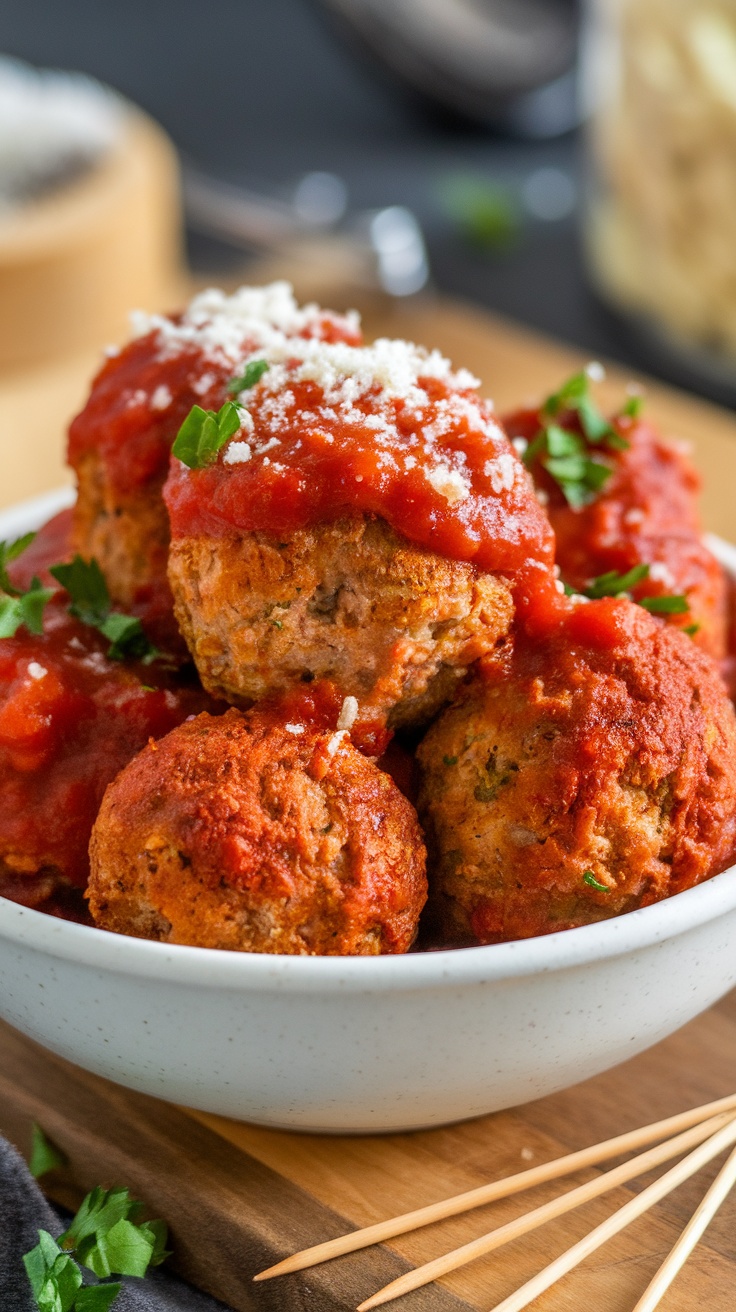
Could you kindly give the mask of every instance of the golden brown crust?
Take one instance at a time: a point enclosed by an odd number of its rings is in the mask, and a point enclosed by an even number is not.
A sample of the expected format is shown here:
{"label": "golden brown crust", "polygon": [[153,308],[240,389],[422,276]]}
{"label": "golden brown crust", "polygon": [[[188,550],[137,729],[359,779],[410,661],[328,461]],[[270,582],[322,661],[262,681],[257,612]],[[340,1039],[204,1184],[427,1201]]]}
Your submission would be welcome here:
{"label": "golden brown crust", "polygon": [[363,716],[388,717],[392,725],[425,721],[443,705],[470,665],[507,635],[514,611],[510,590],[504,579],[479,573],[465,562],[447,560],[407,543],[381,520],[371,517],[341,520],[278,538],[259,532],[224,538],[184,538],[172,542],[169,570],[178,621],[207,690],[232,702],[248,704],[306,679],[330,679],[347,695],[357,696]]}
{"label": "golden brown crust", "polygon": [[662,626],[630,602],[595,603],[598,609],[617,607],[624,618],[617,642],[608,650],[578,645],[570,634],[517,652],[507,679],[477,684],[430,729],[417,754],[424,775],[419,805],[434,860],[433,894],[435,916],[451,939],[486,942],[531,936],[606,918],[684,890],[724,868],[734,857],[736,801],[736,719],[714,665],[684,634]]}
{"label": "golden brown crust", "polygon": [[96,558],[103,572],[114,604],[139,615],[149,634],[158,645],[175,655],[186,652],[174,618],[172,598],[167,575],[169,536],[168,517],[161,493],[162,479],[155,480],[127,495],[116,490],[106,475],[105,467],[98,453],[92,451],[82,457],[77,467],[78,497],[74,510],[72,548],[86,559]]}
{"label": "golden brown crust", "polygon": [[138,755],[107,790],[92,837],[89,906],[99,926],[128,935],[229,950],[310,955],[357,955],[403,952],[411,945],[426,896],[425,853],[416,813],[389,777],[357,752],[343,736],[321,731],[305,723],[289,727],[279,712],[260,708],[244,715],[234,709],[221,717],[199,716]]}

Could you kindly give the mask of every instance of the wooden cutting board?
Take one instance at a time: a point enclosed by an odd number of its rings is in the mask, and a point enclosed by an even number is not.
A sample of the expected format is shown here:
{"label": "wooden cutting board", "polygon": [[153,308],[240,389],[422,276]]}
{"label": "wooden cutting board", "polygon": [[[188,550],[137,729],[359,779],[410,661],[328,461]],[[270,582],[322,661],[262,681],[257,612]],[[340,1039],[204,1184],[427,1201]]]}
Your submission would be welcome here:
{"label": "wooden cutting board", "polygon": [[[394,1136],[326,1138],[271,1131],[177,1108],[87,1075],[0,1025],[0,1129],[27,1153],[34,1119],[68,1155],[70,1167],[48,1180],[51,1196],[72,1205],[95,1183],[125,1183],[171,1225],[176,1267],[189,1279],[238,1309],[301,1309],[317,1312],[349,1309],[402,1271],[479,1235],[562,1191],[566,1183],[551,1185],[300,1275],[253,1286],[254,1273],[297,1248],[470,1188],[736,1089],[736,994],[665,1042],[606,1075],[544,1101],[449,1128]],[[547,392],[585,357],[466,306],[430,301],[371,314],[369,332],[407,336],[440,348],[478,374],[500,409]],[[716,1166],[688,1183],[535,1303],[541,1312],[572,1312],[588,1306],[599,1312],[629,1312],[716,1172]],[[32,382],[35,398],[42,386],[44,424],[36,424],[29,443],[25,383],[17,379],[0,387],[0,505],[58,485],[63,426],[82,389],[91,362],[76,360]],[[641,1180],[407,1298],[398,1306],[411,1312],[467,1312],[489,1309],[643,1186]],[[650,409],[668,431],[693,442],[706,482],[704,504],[707,527],[736,540],[736,424],[729,414],[659,385],[650,384]],[[712,1312],[732,1312],[736,1304],[735,1200],[726,1205],[663,1304],[663,1312],[689,1312],[702,1303]],[[628,376],[612,369],[606,389],[615,400]]]}

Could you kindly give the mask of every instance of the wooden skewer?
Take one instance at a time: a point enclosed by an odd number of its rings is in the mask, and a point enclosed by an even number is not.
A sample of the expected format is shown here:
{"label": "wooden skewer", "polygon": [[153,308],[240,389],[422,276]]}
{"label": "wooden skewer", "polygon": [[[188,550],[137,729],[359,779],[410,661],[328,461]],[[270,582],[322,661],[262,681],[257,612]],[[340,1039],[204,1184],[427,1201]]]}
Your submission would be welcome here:
{"label": "wooden skewer", "polygon": [[519,1312],[602,1245],[630,1224],[729,1146],[736,1140],[736,1118],[678,1164],[550,1264],[513,1294],[495,1307],[491,1312]]}
{"label": "wooden skewer", "polygon": [[259,1281],[300,1270],[393,1238],[399,1235],[465,1212],[631,1151],[684,1130],[717,1114],[736,1111],[736,1093],[729,1096],[648,1125],[511,1176],[316,1245],[292,1255],[256,1275],[253,1280]]}
{"label": "wooden skewer", "polygon": [[703,1142],[732,1119],[723,1115],[702,1123],[607,1172],[494,1230],[399,1277],[358,1306],[357,1312],[365,1312],[422,1286],[497,1249],[548,1222],[570,1211]]}
{"label": "wooden skewer", "polygon": [[704,1197],[679,1239],[636,1305],[633,1312],[653,1312],[703,1234],[713,1217],[736,1183],[736,1151],[734,1151]]}

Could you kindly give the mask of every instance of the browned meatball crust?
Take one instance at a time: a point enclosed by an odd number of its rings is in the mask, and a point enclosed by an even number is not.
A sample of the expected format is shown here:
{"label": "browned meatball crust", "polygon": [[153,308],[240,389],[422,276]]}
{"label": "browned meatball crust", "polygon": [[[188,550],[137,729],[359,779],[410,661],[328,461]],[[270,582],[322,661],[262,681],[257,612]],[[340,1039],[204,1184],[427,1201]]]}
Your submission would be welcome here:
{"label": "browned meatball crust", "polygon": [[736,720],[714,663],[683,634],[662,625],[628,600],[606,600],[572,608],[569,620],[544,641],[519,644],[505,678],[476,683],[432,727],[418,750],[423,779],[419,805],[434,866],[432,889],[435,916],[445,936],[461,942],[489,942],[533,936],[589,923],[647,904],[690,887],[726,867],[734,859],[736,803]]}
{"label": "browned meatball crust", "polygon": [[407,542],[378,517],[344,519],[279,538],[256,532],[224,538],[192,537],[172,541],[169,569],[178,620],[205,687],[215,695],[244,704],[284,690],[303,679],[328,679],[359,701],[363,718],[388,718],[392,726],[426,721],[446,702],[471,663],[490,652],[508,633],[514,610],[508,582],[463,562],[446,559]]}
{"label": "browned meatball crust", "polygon": [[202,714],[138,755],[106,792],[91,842],[90,910],[97,926],[117,932],[169,942],[240,951],[310,955],[370,955],[405,952],[411,945],[426,897],[425,852],[416,814],[390,777],[354,749],[345,731],[323,730],[305,720],[288,720],[283,712],[261,707],[244,715],[233,709],[218,719]]}

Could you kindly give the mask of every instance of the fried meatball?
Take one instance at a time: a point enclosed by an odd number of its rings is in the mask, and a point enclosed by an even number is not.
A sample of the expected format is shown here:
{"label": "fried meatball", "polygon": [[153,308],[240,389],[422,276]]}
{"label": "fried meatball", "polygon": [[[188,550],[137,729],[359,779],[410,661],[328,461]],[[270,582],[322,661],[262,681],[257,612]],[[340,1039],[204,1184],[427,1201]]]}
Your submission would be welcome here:
{"label": "fried meatball", "polygon": [[[596,577],[612,572],[623,576],[636,566],[648,566],[648,575],[629,590],[635,600],[676,595],[686,597],[688,610],[664,615],[672,626],[693,629],[696,643],[718,660],[726,656],[728,617],[727,583],[722,567],[703,542],[698,503],[701,480],[683,446],[665,440],[654,425],[643,419],[623,414],[612,418],[613,433],[626,446],[594,448],[612,472],[600,492],[582,507],[570,506],[561,489],[538,458],[530,466],[544,501],[557,540],[556,560],[565,583],[583,593]],[[531,443],[549,418],[539,411],[525,410],[506,416],[504,422],[511,436]],[[555,419],[562,427],[582,435],[579,417],[567,411]]]}
{"label": "fried meatball", "polygon": [[388,718],[392,726],[429,719],[447,700],[471,663],[492,651],[508,632],[514,605],[507,582],[464,562],[448,560],[405,541],[380,518],[363,516],[296,531],[280,541],[262,531],[226,538],[203,536],[173,539],[169,564],[177,617],[206,689],[232,702],[252,702],[304,680],[329,678],[344,692],[359,699],[364,718]]}
{"label": "fried meatball", "polygon": [[301,678],[327,677],[360,702],[361,713],[398,725],[422,723],[439,709],[472,662],[492,651],[507,636],[514,609],[512,593],[524,571],[552,577],[554,540],[528,477],[472,377],[437,354],[405,341],[382,339],[365,348],[307,340],[270,361],[239,407],[241,429],[204,460],[177,450],[164,491],[172,526],[169,572],[179,622],[205,686],[235,703],[278,693]]}
{"label": "fried meatball", "polygon": [[45,607],[43,635],[33,635],[21,627],[14,637],[0,640],[0,895],[37,909],[84,915],[81,893],[87,883],[89,838],[105,788],[149,739],[162,736],[186,717],[212,705],[206,694],[156,666],[112,660],[105,655],[110,644],[97,631],[68,616],[64,594],[58,593]]}
{"label": "fried meatball", "polygon": [[736,719],[714,662],[682,633],[664,626],[625,598],[571,604],[567,619],[543,640],[518,643],[505,677],[474,682],[431,728],[417,752],[423,776],[419,805],[434,871],[431,894],[434,916],[446,939],[482,943],[534,936],[597,921],[653,902],[699,883],[734,861],[736,829]]}
{"label": "fried meatball", "polygon": [[68,455],[77,476],[78,498],[74,518],[74,547],[85,559],[96,557],[107,578],[113,600],[125,609],[147,607],[147,620],[156,627],[156,638],[170,650],[178,641],[166,571],[170,527],[161,494],[176,433],[194,405],[217,410],[229,396],[228,381],[240,372],[241,361],[252,349],[297,335],[356,341],[360,338],[355,319],[322,311],[317,306],[297,307],[287,283],[276,283],[264,288],[241,288],[230,297],[213,289],[199,294],[181,316],[135,316],[138,335],[119,352],[112,352],[95,379],[88,402],[70,426]]}
{"label": "fried meatball", "polygon": [[283,711],[262,707],[245,714],[233,709],[218,719],[202,714],[138,755],[107,790],[92,837],[89,906],[96,925],[116,932],[164,941],[240,951],[310,955],[370,955],[405,952],[411,945],[426,897],[425,852],[416,814],[390,778],[353,748],[345,731],[326,730],[307,720],[287,720]]}

